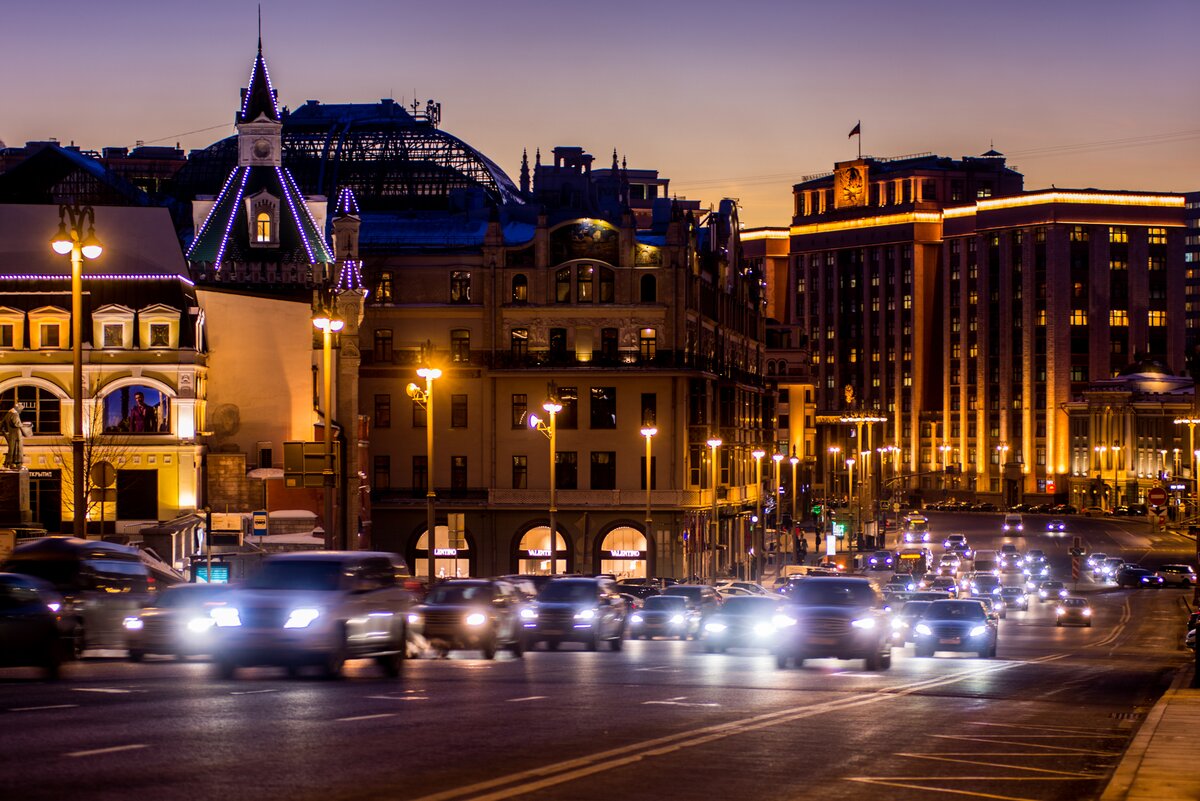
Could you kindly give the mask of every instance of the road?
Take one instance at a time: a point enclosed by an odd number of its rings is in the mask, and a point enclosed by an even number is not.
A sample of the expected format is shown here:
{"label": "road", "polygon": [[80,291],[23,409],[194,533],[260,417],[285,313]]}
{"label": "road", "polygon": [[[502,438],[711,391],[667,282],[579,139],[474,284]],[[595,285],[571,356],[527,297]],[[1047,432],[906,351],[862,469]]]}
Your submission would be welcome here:
{"label": "road", "polygon": [[[629,641],[622,652],[543,651],[486,662],[467,652],[448,659],[410,660],[400,680],[385,680],[368,663],[352,663],[345,681],[289,680],[273,669],[244,670],[235,681],[215,681],[207,664],[154,661],[138,665],[96,658],[68,667],[65,680],[51,685],[22,670],[0,670],[0,717],[6,732],[0,760],[0,797],[24,799],[126,799],[142,795],[163,799],[391,799],[421,801],[504,799],[821,799],[984,797],[996,799],[1084,799],[1096,797],[1140,720],[1187,656],[1179,647],[1183,590],[1093,592],[1094,628],[1056,628],[1049,603],[1001,622],[999,659],[918,658],[898,649],[890,672],[868,674],[859,663],[813,660],[802,669],[778,670],[767,654],[748,650],[710,656],[699,643]],[[982,545],[991,521],[964,514],[965,521],[933,518],[936,534],[954,526]],[[1140,549],[1137,531],[1096,526],[1087,536]]]}

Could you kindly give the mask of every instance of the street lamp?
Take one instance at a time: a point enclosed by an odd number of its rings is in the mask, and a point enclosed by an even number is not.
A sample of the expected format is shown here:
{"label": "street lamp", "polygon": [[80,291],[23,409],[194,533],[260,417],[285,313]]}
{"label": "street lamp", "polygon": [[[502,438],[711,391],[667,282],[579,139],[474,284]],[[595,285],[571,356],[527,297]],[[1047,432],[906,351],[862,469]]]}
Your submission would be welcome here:
{"label": "street lamp", "polygon": [[[710,448],[711,454],[711,482],[712,488],[711,507],[712,536],[711,541],[713,548],[713,579],[715,574],[717,547],[717,542],[719,534],[719,528],[717,516],[717,483],[718,479],[717,450],[723,443],[721,439],[715,437],[707,440],[707,444]],[[703,553],[700,558],[703,560]]]}
{"label": "street lamp", "polygon": [[651,490],[653,477],[652,464],[652,452],[651,443],[652,439],[658,432],[656,427],[646,426],[641,429],[641,433],[646,441],[646,464],[645,471],[646,493],[645,524],[645,532],[647,547],[650,547],[652,525]]}
{"label": "street lamp", "polygon": [[[752,537],[752,542],[751,546],[754,551],[755,561],[755,567],[758,568],[759,556],[759,533],[765,525],[763,515],[762,488],[762,460],[766,452],[760,448],[752,451],[751,456],[755,459],[756,471],[756,522]],[[765,533],[762,539],[765,541]]]}
{"label": "street lamp", "polygon": [[329,549],[339,542],[336,525],[333,518],[333,497],[336,484],[334,475],[332,437],[332,334],[344,328],[344,322],[328,309],[323,308],[314,312],[313,325],[322,332],[323,374],[323,423],[324,433],[323,452],[324,456],[323,481],[324,524],[326,528],[325,537],[325,547]]}
{"label": "street lamp", "polygon": [[[774,462],[774,475],[772,495],[777,542],[779,537],[779,522],[781,518],[779,497],[781,489],[780,478],[781,461],[785,458],[784,454],[777,451],[771,457]],[[764,523],[762,540],[756,544],[756,558],[757,574],[760,579],[765,568],[765,523]]]}
{"label": "street lamp", "polygon": [[1101,485],[1105,489],[1107,489],[1104,472],[1104,455],[1108,450],[1107,446],[1099,445],[1101,446],[1094,446],[1093,450],[1097,455],[1097,468],[1099,473]]}
{"label": "street lamp", "polygon": [[830,455],[830,489],[829,494],[831,499],[836,496],[836,462],[841,450],[839,446],[832,446],[827,449]]}
{"label": "street lamp", "polygon": [[[417,375],[425,380],[425,388],[421,389],[416,383],[407,384],[407,393],[426,413],[426,476],[427,558],[430,587],[436,579],[436,524],[434,476],[434,424],[433,381],[442,376],[442,370],[426,366],[417,370]],[[429,348],[427,354],[433,349]]]}
{"label": "street lamp", "polygon": [[[87,504],[85,492],[84,463],[82,355],[82,259],[94,260],[102,254],[103,248],[94,233],[94,208],[65,203],[59,207],[60,223],[58,230],[51,240],[51,248],[59,255],[70,255],[72,282],[72,366],[73,429],[72,438],[73,506],[74,512],[73,527],[76,538],[86,538],[86,516]],[[88,226],[86,236],[83,231],[85,221]]]}
{"label": "street lamp", "polygon": [[791,467],[791,514],[793,531],[798,524],[797,509],[797,501],[799,495],[797,481],[797,466],[800,460],[796,453],[795,447],[793,444],[792,454],[789,460]]}
{"label": "street lamp", "polygon": [[556,493],[556,416],[562,409],[555,392],[551,391],[550,395],[543,404],[543,408],[549,415],[548,422],[534,415],[529,416],[529,427],[540,432],[548,437],[550,450],[549,463],[549,505],[550,549],[550,576],[555,574],[557,562]]}

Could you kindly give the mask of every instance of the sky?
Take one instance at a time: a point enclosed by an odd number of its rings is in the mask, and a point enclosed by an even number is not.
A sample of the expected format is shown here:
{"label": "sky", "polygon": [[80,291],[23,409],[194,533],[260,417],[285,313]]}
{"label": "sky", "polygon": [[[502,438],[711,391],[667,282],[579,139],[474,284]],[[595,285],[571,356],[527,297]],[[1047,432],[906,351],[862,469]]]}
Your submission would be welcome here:
{"label": "sky", "polygon": [[[614,147],[637,169],[656,169],[671,181],[671,193],[708,204],[736,197],[747,225],[788,225],[793,184],[858,153],[849,131],[861,119],[863,154],[883,157],[928,152],[957,157],[998,149],[1026,176],[1025,186],[1180,191],[1200,189],[1200,94],[1193,71],[1200,0],[775,0],[605,0],[466,0],[414,3],[391,0],[265,0],[262,4],[264,51],[281,104],[295,108],[310,98],[329,103],[433,98],[442,104],[442,127],[484,153],[517,179],[521,150],[578,144],[607,167]],[[245,0],[104,0],[5,4],[0,70],[0,140],[11,146],[51,138],[92,149],[148,143],[201,148],[229,134],[256,48],[256,3]]]}

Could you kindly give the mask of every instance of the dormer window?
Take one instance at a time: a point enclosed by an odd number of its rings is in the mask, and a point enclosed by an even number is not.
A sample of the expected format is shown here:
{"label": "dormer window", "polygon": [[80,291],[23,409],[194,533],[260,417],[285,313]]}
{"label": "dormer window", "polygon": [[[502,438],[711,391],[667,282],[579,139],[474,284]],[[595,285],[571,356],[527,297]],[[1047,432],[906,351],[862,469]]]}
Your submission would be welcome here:
{"label": "dormer window", "polygon": [[62,327],[60,323],[42,323],[39,330],[40,334],[40,347],[46,349],[57,349],[62,347],[61,340],[61,331]]}
{"label": "dormer window", "polygon": [[29,313],[31,342],[31,348],[35,350],[54,350],[68,348],[70,343],[68,332],[70,318],[68,310],[50,306],[34,309]]}
{"label": "dormer window", "polygon": [[179,345],[180,310],[161,304],[152,305],[138,310],[138,337],[140,345],[143,349],[177,349]]}
{"label": "dormer window", "polygon": [[0,306],[0,349],[20,349],[24,347],[24,325],[25,315],[23,311],[14,308]]}
{"label": "dormer window", "polygon": [[103,349],[125,349],[134,347],[134,310],[119,304],[108,304],[95,309],[92,314],[93,326],[92,338],[93,346]]}
{"label": "dormer window", "polygon": [[124,330],[125,326],[119,323],[108,323],[103,325],[103,348],[120,348],[124,347]]}
{"label": "dormer window", "polygon": [[249,217],[249,238],[251,247],[273,247],[279,245],[279,200],[264,190],[246,199],[246,210]]}
{"label": "dormer window", "polygon": [[170,334],[171,328],[169,324],[163,323],[151,323],[149,326],[151,348],[166,347],[170,347]]}
{"label": "dormer window", "polygon": [[257,243],[270,243],[272,240],[272,222],[270,213],[263,211],[257,213],[255,221],[255,238]]}

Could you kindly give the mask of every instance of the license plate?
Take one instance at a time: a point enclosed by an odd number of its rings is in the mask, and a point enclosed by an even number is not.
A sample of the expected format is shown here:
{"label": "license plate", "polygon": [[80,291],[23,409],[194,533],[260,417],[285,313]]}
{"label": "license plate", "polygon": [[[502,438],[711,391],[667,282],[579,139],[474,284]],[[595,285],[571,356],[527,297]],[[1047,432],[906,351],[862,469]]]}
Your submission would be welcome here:
{"label": "license plate", "polygon": [[552,635],[560,635],[563,633],[561,629],[545,629],[541,630],[541,634]]}
{"label": "license plate", "polygon": [[836,638],[809,637],[808,641],[809,643],[819,645],[830,645],[835,644]]}
{"label": "license plate", "polygon": [[939,644],[960,644],[960,638],[955,637],[953,638],[943,638],[939,639]]}

